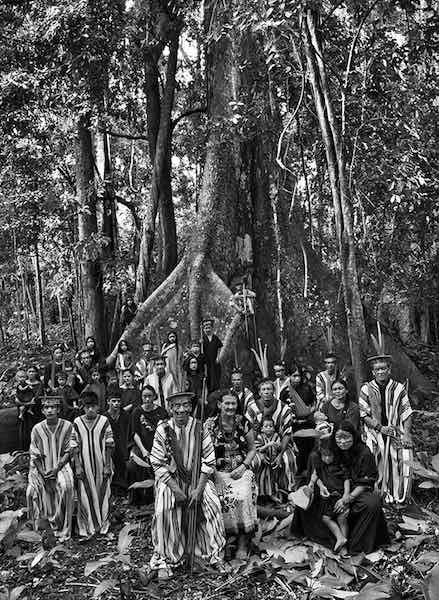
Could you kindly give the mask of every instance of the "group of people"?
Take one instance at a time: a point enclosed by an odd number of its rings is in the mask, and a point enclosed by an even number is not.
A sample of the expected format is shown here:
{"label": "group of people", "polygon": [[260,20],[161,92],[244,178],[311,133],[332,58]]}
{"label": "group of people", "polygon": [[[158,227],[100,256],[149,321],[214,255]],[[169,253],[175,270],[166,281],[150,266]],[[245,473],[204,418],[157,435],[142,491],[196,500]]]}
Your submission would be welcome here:
{"label": "group of people", "polygon": [[41,379],[34,367],[17,373],[16,399],[23,447],[30,441],[30,469],[27,495],[30,515],[37,527],[41,518],[47,518],[61,541],[71,536],[75,486],[77,499],[76,517],[79,534],[83,539],[108,531],[111,493],[123,493],[130,487],[128,502],[152,502],[155,506],[152,533],[154,550],[150,564],[161,580],[171,576],[174,568],[193,555],[222,570],[227,539],[233,539],[236,558],[245,558],[258,525],[257,504],[276,505],[289,502],[295,506],[292,533],[332,546],[335,552],[369,552],[389,540],[381,501],[403,502],[410,495],[410,475],[405,458],[411,451],[411,407],[405,387],[391,378],[391,357],[383,353],[370,358],[373,379],[363,385],[358,400],[350,397],[347,384],[339,372],[336,355],[327,353],[325,367],[312,383],[300,365],[292,364],[289,375],[282,360],[274,366],[274,378],[261,378],[254,391],[245,386],[242,371],[234,369],[228,387],[221,389],[220,340],[214,333],[212,319],[204,320],[202,342],[193,342],[184,353],[173,330],[157,355],[151,343],[144,346],[143,356],[136,360],[125,342],[121,342],[114,366],[102,359],[92,337],[86,341],[86,346],[73,360],[73,368],[69,374],[62,347],[57,347]]}

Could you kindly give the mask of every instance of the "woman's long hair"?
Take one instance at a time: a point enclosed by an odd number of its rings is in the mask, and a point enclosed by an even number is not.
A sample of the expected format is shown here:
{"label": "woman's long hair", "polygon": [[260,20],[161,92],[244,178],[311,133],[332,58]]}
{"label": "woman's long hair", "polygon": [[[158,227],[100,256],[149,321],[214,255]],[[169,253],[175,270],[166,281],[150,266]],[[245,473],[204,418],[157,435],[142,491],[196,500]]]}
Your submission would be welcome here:
{"label": "woman's long hair", "polygon": [[346,380],[340,377],[336,377],[336,379],[332,382],[331,386],[331,390],[336,383],[343,385],[346,390],[346,394],[344,398],[343,415],[344,419],[345,418],[347,409],[348,409],[350,402],[351,404],[351,399],[348,386]]}
{"label": "woman's long hair", "polygon": [[[332,438],[332,448],[337,458],[343,462],[351,464],[356,460],[361,449],[364,444],[361,438],[360,434],[350,421],[344,420],[334,427]],[[338,431],[343,431],[352,435],[353,439],[353,446],[347,451],[342,451],[336,444],[335,438]]]}

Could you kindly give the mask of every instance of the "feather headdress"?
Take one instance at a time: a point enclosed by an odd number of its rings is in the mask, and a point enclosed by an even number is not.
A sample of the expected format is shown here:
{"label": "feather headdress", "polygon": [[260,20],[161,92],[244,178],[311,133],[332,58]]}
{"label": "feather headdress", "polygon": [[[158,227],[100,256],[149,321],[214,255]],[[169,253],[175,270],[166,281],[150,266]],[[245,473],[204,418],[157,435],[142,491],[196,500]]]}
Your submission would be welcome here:
{"label": "feather headdress", "polygon": [[384,338],[379,321],[377,321],[377,338],[372,333],[371,336],[372,342],[375,348],[376,354],[368,358],[368,362],[372,362],[378,360],[384,360],[391,361],[392,359],[391,355],[387,354],[385,348],[385,342]]}
{"label": "feather headdress", "polygon": [[262,375],[265,378],[269,376],[268,369],[267,347],[266,343],[263,350],[261,340],[262,339],[258,338],[258,353],[253,348],[251,349],[254,355],[259,368]]}

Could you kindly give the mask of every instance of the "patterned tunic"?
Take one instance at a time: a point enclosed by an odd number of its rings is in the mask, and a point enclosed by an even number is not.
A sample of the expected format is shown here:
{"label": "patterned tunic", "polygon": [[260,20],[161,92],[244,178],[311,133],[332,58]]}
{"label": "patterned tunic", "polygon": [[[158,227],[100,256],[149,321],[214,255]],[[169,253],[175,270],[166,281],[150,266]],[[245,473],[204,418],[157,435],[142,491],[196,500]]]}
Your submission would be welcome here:
{"label": "patterned tunic", "polygon": [[[172,477],[187,496],[190,492],[190,479],[196,446],[198,422],[190,416],[187,425],[179,428],[172,419],[158,425],[151,450],[150,461],[155,473],[155,514],[152,525],[152,538],[154,550],[150,563],[151,569],[160,569],[174,566],[182,561],[186,548],[186,533],[187,505],[176,504],[174,493],[167,484]],[[225,543],[220,501],[213,482],[209,479],[205,487],[199,510],[202,517],[198,525],[195,542],[195,555],[213,563],[221,559]],[[209,476],[213,474],[215,467],[215,455],[211,437],[204,428],[202,442],[201,472]],[[172,447],[174,443],[178,448],[182,463],[178,468]]]}
{"label": "patterned tunic", "polygon": [[47,518],[61,542],[70,539],[74,494],[74,486],[72,469],[68,463],[60,469],[54,481],[46,482],[36,467],[38,462],[44,473],[57,467],[62,457],[69,452],[72,429],[71,423],[63,419],[59,419],[56,427],[53,432],[49,429],[46,420],[34,426],[31,434],[30,455],[30,466],[27,491],[27,500],[29,515],[34,524],[35,529],[38,529],[38,519]]}
{"label": "patterned tunic", "polygon": [[[254,460],[253,464],[259,489],[259,495],[276,495],[279,488],[287,492],[293,491],[294,487],[294,475],[296,471],[296,461],[292,442],[291,440],[282,456],[283,461],[282,468],[278,469],[272,469],[271,465],[267,464],[261,460],[261,456],[257,454]],[[249,403],[247,409],[246,418],[251,424],[257,436],[259,434],[263,420],[264,415],[273,420],[275,432],[277,433],[281,440],[286,436],[292,436],[292,413],[290,407],[279,400],[274,399],[273,404],[268,409],[264,408],[264,413],[255,401]]]}
{"label": "patterned tunic", "polygon": [[77,417],[74,421],[74,427],[72,434],[71,445],[73,449],[78,449],[80,460],[84,474],[83,479],[78,481],[78,524],[80,536],[88,536],[98,533],[107,533],[109,528],[109,502],[111,491],[111,484],[112,476],[104,479],[104,469],[106,465],[106,447],[114,447],[113,433],[108,419],[101,414],[93,422],[89,422],[84,416]]}
{"label": "patterned tunic", "polygon": [[[374,456],[377,464],[379,473],[378,484],[382,487],[383,477],[387,482],[384,491],[387,501],[403,502],[409,497],[411,485],[411,470],[409,463],[413,458],[411,449],[403,448],[399,440],[404,432],[404,423],[411,416],[412,412],[409,399],[404,385],[399,382],[390,379],[385,389],[385,405],[381,406],[381,395],[379,386],[374,380],[363,385],[360,392],[359,400],[360,416],[363,420],[366,444]],[[367,426],[364,422],[364,417],[371,417],[381,425],[383,415],[389,424],[396,428],[396,438],[389,438],[374,429]],[[388,458],[385,465],[384,461],[387,439],[390,439]]]}
{"label": "patterned tunic", "polygon": [[332,384],[335,380],[337,374],[331,375],[326,371],[322,371],[317,374],[316,379],[316,390],[317,406],[317,410],[321,410],[322,406],[331,399],[332,391]]}

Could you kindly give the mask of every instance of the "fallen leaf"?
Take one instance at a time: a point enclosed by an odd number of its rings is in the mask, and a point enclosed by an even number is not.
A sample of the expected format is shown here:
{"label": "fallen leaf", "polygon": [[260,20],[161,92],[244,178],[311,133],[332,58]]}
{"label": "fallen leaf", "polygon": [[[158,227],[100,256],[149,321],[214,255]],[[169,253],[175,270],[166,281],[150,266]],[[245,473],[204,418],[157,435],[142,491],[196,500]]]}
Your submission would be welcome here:
{"label": "fallen leaf", "polygon": [[439,486],[439,482],[434,483],[433,481],[429,480],[425,481],[424,481],[418,485],[419,488],[426,489],[431,489],[438,488]]}
{"label": "fallen leaf", "polygon": [[22,529],[22,530],[18,532],[17,536],[16,536],[19,541],[22,541],[32,543],[41,543],[42,539],[42,537],[40,533],[32,530],[26,529]]}
{"label": "fallen leaf", "polygon": [[128,489],[145,489],[150,488],[154,486],[154,480],[150,479],[142,481],[136,482],[130,485]]}
{"label": "fallen leaf", "polygon": [[30,570],[36,567],[46,556],[47,555],[47,551],[43,549],[40,549],[35,555],[29,566]]}
{"label": "fallen leaf", "polygon": [[309,558],[308,553],[308,548],[304,546],[295,546],[291,547],[291,545],[279,546],[264,547],[265,552],[270,556],[274,558],[281,558],[287,563],[293,563],[298,564],[306,562]]}
{"label": "fallen leaf", "polygon": [[94,572],[95,571],[102,566],[109,563],[113,560],[113,558],[110,554],[110,556],[106,556],[96,561],[91,561],[87,562],[84,568],[84,575],[87,576]]}
{"label": "fallen leaf", "polygon": [[390,583],[381,582],[379,583],[367,583],[357,596],[354,597],[355,600],[383,600],[390,597]]}
{"label": "fallen leaf", "polygon": [[411,535],[413,536],[409,536],[404,540],[404,544],[407,549],[411,549],[414,548],[418,546],[426,540],[430,539],[431,537],[432,536],[422,535]]}
{"label": "fallen leaf", "polygon": [[378,550],[376,551],[365,555],[365,557],[369,562],[374,563],[378,562],[383,559],[385,558],[385,554],[382,550]]}
{"label": "fallen leaf", "polygon": [[411,517],[406,515],[402,515],[402,517],[404,522],[398,524],[399,528],[402,529],[421,533],[425,533],[428,529],[429,525],[425,520],[417,519]]}
{"label": "fallen leaf", "polygon": [[93,594],[93,598],[100,598],[100,597],[103,593],[115,588],[117,584],[117,580],[115,579],[109,579],[101,582],[95,589]]}

